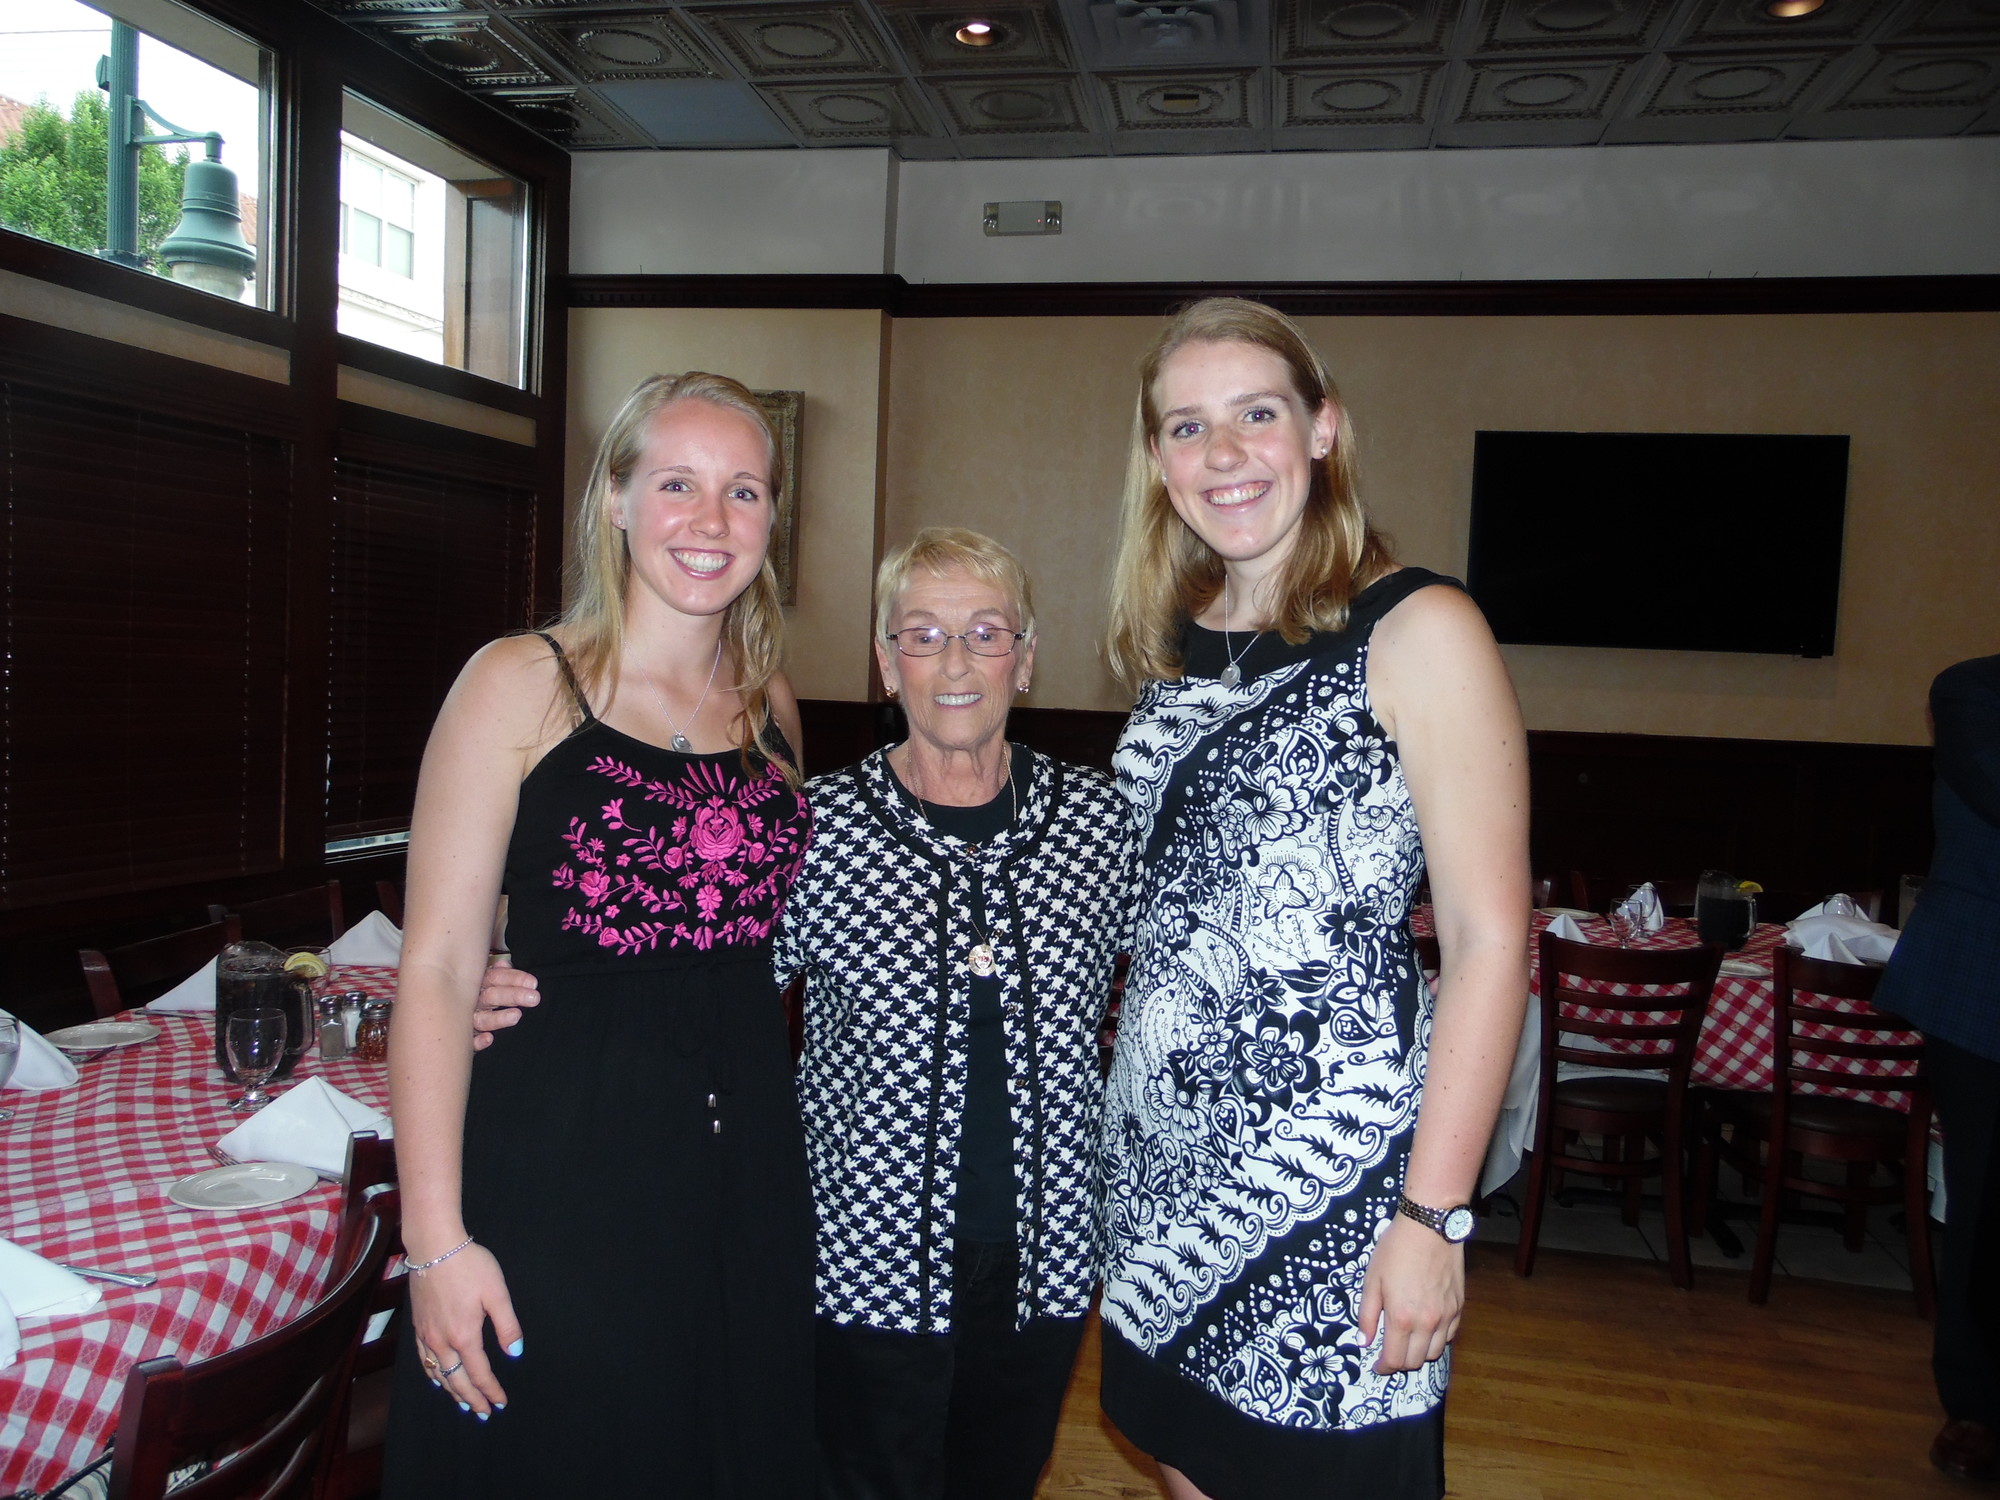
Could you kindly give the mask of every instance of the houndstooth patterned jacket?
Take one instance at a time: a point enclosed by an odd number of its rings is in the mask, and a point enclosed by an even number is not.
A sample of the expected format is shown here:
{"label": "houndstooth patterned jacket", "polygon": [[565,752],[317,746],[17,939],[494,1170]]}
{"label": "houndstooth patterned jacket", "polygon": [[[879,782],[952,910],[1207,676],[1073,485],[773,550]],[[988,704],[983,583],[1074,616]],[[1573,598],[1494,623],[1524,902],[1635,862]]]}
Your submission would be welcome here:
{"label": "houndstooth patterned jacket", "polygon": [[969,882],[982,881],[1002,986],[1012,1120],[1021,1268],[1016,1317],[1084,1315],[1099,1270],[1093,1160],[1102,1094],[1096,1038],[1109,998],[1116,955],[1130,946],[1138,857],[1129,808],[1106,775],[1017,749],[1033,756],[1029,789],[1013,827],[981,847],[939,833],[899,796],[882,752],[808,784],[815,828],[804,867],[789,899],[774,953],[780,982],[807,973],[806,1036],[799,1080],[818,1218],[818,1312],[841,1323],[919,1334],[950,1331],[955,1186],[965,1090],[970,997]]}

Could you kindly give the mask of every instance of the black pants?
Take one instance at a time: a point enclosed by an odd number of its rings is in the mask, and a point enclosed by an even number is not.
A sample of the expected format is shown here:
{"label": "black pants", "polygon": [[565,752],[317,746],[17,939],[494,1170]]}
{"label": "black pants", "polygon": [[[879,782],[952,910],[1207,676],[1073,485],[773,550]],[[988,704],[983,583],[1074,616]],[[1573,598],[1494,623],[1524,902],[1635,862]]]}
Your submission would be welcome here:
{"label": "black pants", "polygon": [[1925,1064],[1942,1130],[1948,1220],[1940,1269],[1933,1366],[1940,1399],[1949,1417],[2000,1426],[2000,1349],[1994,1344],[1992,1328],[1996,1278],[2000,1278],[2000,1241],[1995,1238],[1995,1198],[2000,1196],[1995,1157],[1996,1130],[2000,1130],[2000,1063],[1933,1037],[1927,1039]]}
{"label": "black pants", "polygon": [[821,1452],[820,1500],[1029,1500],[1053,1447],[1056,1425],[1083,1329],[1083,1318],[1036,1318],[1018,1332],[1014,1327],[1018,1256],[1016,1246],[960,1241],[954,1251],[953,1333],[938,1335],[908,1334],[819,1321],[817,1340],[817,1421]]}

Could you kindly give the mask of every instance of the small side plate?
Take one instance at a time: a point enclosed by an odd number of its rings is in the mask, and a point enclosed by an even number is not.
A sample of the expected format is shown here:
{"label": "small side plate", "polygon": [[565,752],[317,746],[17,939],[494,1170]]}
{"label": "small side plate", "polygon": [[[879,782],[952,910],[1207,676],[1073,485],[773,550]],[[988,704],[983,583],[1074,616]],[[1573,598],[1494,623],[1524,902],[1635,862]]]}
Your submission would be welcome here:
{"label": "small side plate", "polygon": [[143,1043],[160,1035],[160,1028],[144,1022],[114,1022],[106,1021],[80,1024],[47,1033],[45,1039],[58,1048],[67,1052],[88,1052]]}
{"label": "small side plate", "polygon": [[1553,919],[1565,915],[1577,920],[1589,920],[1601,915],[1587,910],[1564,906],[1549,906],[1536,909],[1539,914]]}
{"label": "small side plate", "polygon": [[312,1168],[295,1163],[255,1162],[214,1168],[176,1181],[168,1188],[168,1198],[184,1207],[208,1210],[241,1210],[283,1203],[316,1187],[320,1179]]}

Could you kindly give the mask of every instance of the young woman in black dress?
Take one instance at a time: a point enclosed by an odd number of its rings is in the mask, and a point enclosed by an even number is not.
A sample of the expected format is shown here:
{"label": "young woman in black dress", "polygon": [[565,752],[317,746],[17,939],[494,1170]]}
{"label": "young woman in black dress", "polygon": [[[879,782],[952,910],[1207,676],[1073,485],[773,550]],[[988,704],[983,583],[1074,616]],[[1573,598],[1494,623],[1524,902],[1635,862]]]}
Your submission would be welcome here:
{"label": "young woman in black dress", "polygon": [[[384,1493],[396,1497],[633,1493],[804,1500],[812,1488],[813,1217],[781,1008],[771,976],[770,934],[805,851],[809,822],[795,767],[797,707],[778,669],[781,618],[767,552],[781,476],[775,436],[751,394],[726,377],[693,374],[642,381],[609,425],[578,515],[573,606],[552,632],[508,636],[476,654],[449,695],[426,751],[412,827],[406,928],[390,1070],[413,1312],[399,1362]],[[467,1042],[495,901],[510,896],[509,946],[540,979],[544,999],[511,1045],[473,1061]]]}

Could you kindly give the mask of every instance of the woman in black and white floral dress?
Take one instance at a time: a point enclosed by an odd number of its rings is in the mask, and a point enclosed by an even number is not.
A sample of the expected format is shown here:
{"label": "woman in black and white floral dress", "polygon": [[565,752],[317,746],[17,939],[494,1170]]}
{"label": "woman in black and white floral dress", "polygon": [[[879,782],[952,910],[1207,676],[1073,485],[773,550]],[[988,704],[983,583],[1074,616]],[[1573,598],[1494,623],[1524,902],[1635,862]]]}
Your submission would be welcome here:
{"label": "woman in black and white floral dress", "polygon": [[[1113,612],[1112,658],[1142,688],[1115,765],[1145,840],[1140,922],[1108,1094],[1103,1148],[1106,1230],[1104,1408],[1127,1436],[1161,1462],[1171,1495],[1236,1500],[1442,1495],[1442,1403],[1459,1312],[1470,1198],[1522,1024],[1527,916],[1525,745],[1510,685],[1483,619],[1449,579],[1394,563],[1355,502],[1349,427],[1319,360],[1290,321],[1258,304],[1215,298],[1179,315],[1147,358]],[[1412,953],[1404,920],[1428,860],[1445,963],[1435,1004]]]}

